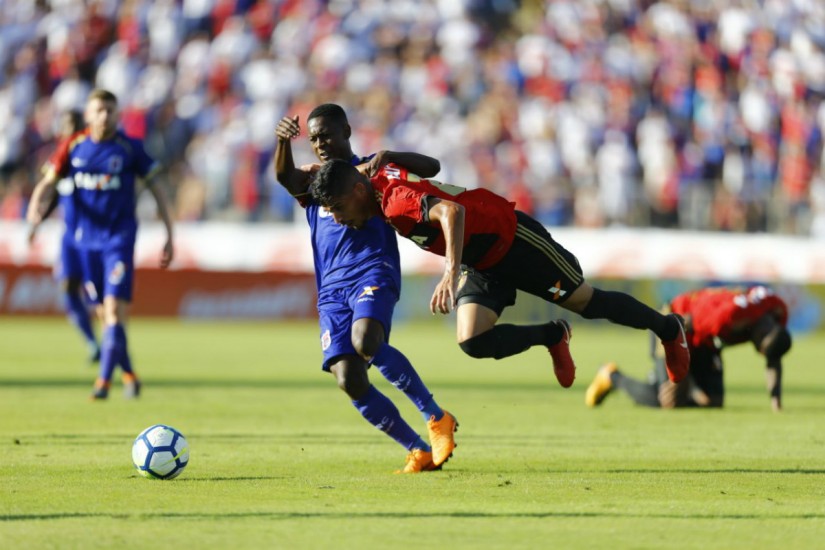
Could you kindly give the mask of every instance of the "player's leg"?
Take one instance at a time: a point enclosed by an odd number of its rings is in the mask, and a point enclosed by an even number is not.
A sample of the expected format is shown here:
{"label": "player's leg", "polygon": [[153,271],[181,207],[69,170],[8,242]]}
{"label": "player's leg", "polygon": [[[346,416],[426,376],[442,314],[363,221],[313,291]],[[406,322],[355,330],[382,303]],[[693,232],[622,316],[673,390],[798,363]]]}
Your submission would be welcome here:
{"label": "player's leg", "polygon": [[507,274],[519,282],[519,288],[576,313],[587,319],[606,319],[614,323],[634,328],[652,330],[665,344],[668,372],[673,381],[681,380],[687,374],[689,366],[689,353],[680,318],[675,315],[664,315],[625,293],[595,289],[585,282],[580,265],[576,257],[553,239],[544,226],[528,216],[518,212],[518,223],[515,240],[502,268],[507,270]]}
{"label": "player's leg", "polygon": [[320,294],[318,304],[321,346],[324,359],[322,368],[335,376],[339,388],[349,396],[353,405],[368,422],[385,433],[409,451],[407,465],[413,471],[423,471],[433,469],[431,448],[409,425],[401,416],[396,406],[382,393],[369,382],[367,371],[368,363],[356,353],[352,343],[351,328],[352,311],[347,303],[345,295],[327,292]]}
{"label": "player's leg", "polygon": [[386,341],[384,324],[373,318],[363,317],[353,322],[352,333],[353,345],[357,352],[365,359],[371,360],[371,364],[391,383],[408,397],[418,409],[426,421],[435,465],[440,466],[450,458],[456,446],[454,436],[458,423],[453,415],[440,407],[406,356]]}
{"label": "player's leg", "polygon": [[115,368],[119,365],[123,372],[124,394],[126,398],[136,398],[140,395],[141,384],[133,369],[128,348],[128,339],[126,329],[128,310],[132,298],[133,278],[134,272],[132,259],[133,255],[133,246],[126,245],[111,248],[102,254],[102,264],[105,277],[103,281],[103,309],[104,327],[102,339],[101,366],[99,380],[108,387],[111,383]]}
{"label": "player's leg", "polygon": [[465,270],[462,274],[457,295],[457,340],[462,350],[471,357],[500,359],[521,353],[533,346],[546,346],[553,357],[554,371],[560,384],[569,388],[575,376],[575,366],[569,352],[570,328],[566,321],[558,320],[538,325],[496,324],[504,308],[515,303],[516,291],[512,285],[502,281],[492,274],[473,270]]}
{"label": "player's leg", "polygon": [[720,408],[724,406],[724,397],[723,364],[721,355],[718,349],[707,347],[691,348],[690,375],[679,386],[689,382],[685,395],[681,399],[685,406]]}
{"label": "player's leg", "polygon": [[61,244],[60,258],[55,268],[55,276],[60,282],[68,319],[81,332],[89,351],[89,362],[93,363],[99,361],[100,349],[92,327],[89,310],[82,287],[83,274],[79,252],[71,239],[72,235],[64,235]]}

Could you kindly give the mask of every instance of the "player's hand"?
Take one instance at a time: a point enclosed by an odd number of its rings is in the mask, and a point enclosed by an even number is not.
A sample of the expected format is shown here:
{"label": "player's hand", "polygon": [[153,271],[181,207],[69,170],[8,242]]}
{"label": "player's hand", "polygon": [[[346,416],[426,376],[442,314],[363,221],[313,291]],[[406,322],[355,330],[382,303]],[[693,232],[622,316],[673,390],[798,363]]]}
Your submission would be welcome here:
{"label": "player's hand", "polygon": [[173,259],[174,255],[174,248],[173,243],[171,239],[168,239],[163,247],[160,265],[161,269],[166,269],[171,263]]}
{"label": "player's hand", "polygon": [[294,117],[283,117],[279,122],[276,127],[275,133],[278,138],[285,141],[296,138],[300,135],[299,115],[295,115]]}
{"label": "player's hand", "polygon": [[446,271],[444,275],[437,285],[430,302],[430,309],[432,314],[440,313],[444,314],[448,314],[456,307],[456,301],[457,277]]}
{"label": "player's hand", "polygon": [[390,162],[389,157],[389,151],[385,150],[380,150],[371,158],[369,162],[358,167],[360,172],[368,177],[375,176],[381,168],[382,168]]}

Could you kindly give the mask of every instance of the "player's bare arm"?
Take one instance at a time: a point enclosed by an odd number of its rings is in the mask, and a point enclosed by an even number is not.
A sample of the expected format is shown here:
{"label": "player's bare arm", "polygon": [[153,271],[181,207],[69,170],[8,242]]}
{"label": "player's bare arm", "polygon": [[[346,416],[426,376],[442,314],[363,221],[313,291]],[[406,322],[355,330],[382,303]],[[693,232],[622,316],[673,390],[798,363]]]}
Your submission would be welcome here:
{"label": "player's bare arm", "polygon": [[781,397],[782,375],[782,369],[781,362],[776,363],[768,366],[766,370],[766,378],[767,388],[769,392],[772,410],[776,412],[781,411]]}
{"label": "player's bare arm", "polygon": [[174,256],[173,233],[173,226],[167,200],[162,188],[156,181],[154,184],[147,185],[157,204],[158,214],[164,224],[167,234],[167,238],[162,251],[160,267],[164,269],[170,265]]}
{"label": "player's bare arm", "polygon": [[291,140],[297,138],[300,134],[299,116],[290,117],[283,117],[276,127],[277,143],[275,153],[275,171],[278,182],[292,195],[297,197],[307,193],[311,180],[311,171],[307,170],[296,168],[293,157],[291,146]]}
{"label": "player's bare arm", "polygon": [[26,218],[29,223],[35,225],[39,225],[45,217],[46,209],[42,207],[43,199],[53,193],[56,195],[55,186],[58,179],[56,174],[51,170],[46,173],[36,185],[34,189],[28,206]]}
{"label": "player's bare arm", "polygon": [[381,150],[376,153],[370,161],[357,167],[360,172],[366,176],[371,177],[378,173],[379,170],[388,164],[392,163],[403,167],[409,171],[423,178],[430,178],[435,176],[440,170],[440,163],[437,159],[421,154],[410,152],[398,152],[385,150]]}
{"label": "player's bare arm", "polygon": [[458,279],[460,272],[464,239],[465,215],[465,210],[463,206],[455,202],[443,199],[430,198],[428,214],[430,220],[439,224],[443,233],[445,241],[445,271],[435,290],[431,299],[430,308],[433,315],[437,311],[443,314],[448,314],[455,306]]}
{"label": "player's bare arm", "polygon": [[40,215],[40,220],[34,223],[31,223],[29,228],[28,239],[29,244],[33,244],[38,230],[43,221],[48,218],[55,209],[59,203],[59,194],[56,189],[56,187],[52,187],[44,192],[42,200],[47,203],[46,204],[45,208]]}

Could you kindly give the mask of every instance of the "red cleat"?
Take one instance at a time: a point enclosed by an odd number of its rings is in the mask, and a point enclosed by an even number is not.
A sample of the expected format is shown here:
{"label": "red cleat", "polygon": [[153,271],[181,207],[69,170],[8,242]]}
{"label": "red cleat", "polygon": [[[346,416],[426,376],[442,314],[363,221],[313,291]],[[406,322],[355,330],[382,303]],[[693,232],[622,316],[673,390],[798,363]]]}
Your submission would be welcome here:
{"label": "red cleat", "polygon": [[567,321],[560,319],[551,322],[560,326],[563,331],[563,335],[560,341],[553,345],[547,347],[552,358],[555,376],[562,387],[567,388],[573,384],[575,377],[575,364],[569,350],[569,343],[572,336],[572,329]]}
{"label": "red cleat", "polygon": [[684,322],[681,316],[674,314],[670,314],[678,321],[679,327],[679,331],[676,337],[672,340],[666,342],[662,342],[665,352],[666,369],[669,378],[672,382],[677,383],[684,379],[687,375],[689,371],[690,361],[690,354],[684,330]]}

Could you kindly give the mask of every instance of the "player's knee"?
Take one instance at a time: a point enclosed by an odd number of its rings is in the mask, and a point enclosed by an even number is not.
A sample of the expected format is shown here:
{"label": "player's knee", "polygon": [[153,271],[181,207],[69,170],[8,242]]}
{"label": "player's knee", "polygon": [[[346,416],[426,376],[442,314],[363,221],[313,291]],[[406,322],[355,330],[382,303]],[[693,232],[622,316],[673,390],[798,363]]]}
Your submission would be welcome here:
{"label": "player's knee", "polygon": [[369,323],[364,323],[356,322],[352,329],[351,341],[356,352],[363,358],[371,358],[375,356],[384,340],[384,334],[383,327],[379,324],[373,322]]}
{"label": "player's knee", "polygon": [[488,332],[486,332],[472,337],[459,343],[460,348],[468,355],[474,358],[487,358],[494,357],[496,352],[494,340]]}
{"label": "player's knee", "polygon": [[764,354],[769,361],[779,360],[791,349],[792,343],[792,339],[790,333],[786,328],[782,327],[781,329],[769,335],[763,345]]}

